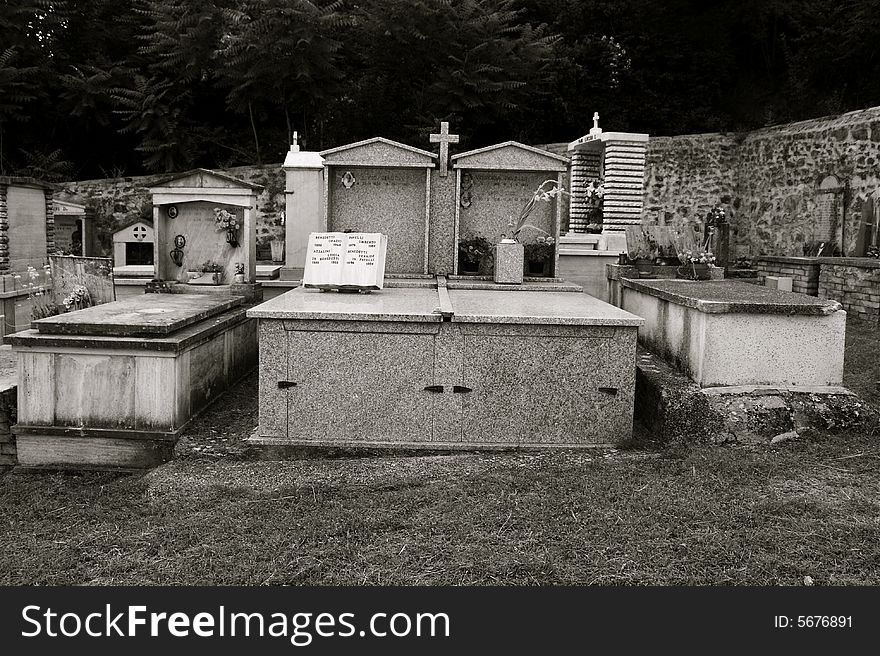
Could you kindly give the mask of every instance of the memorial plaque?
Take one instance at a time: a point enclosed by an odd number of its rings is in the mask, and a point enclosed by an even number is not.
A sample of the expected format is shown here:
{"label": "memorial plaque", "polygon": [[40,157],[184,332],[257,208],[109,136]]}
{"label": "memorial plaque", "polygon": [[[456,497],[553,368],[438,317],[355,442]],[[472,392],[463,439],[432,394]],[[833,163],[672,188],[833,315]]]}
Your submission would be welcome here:
{"label": "memorial plaque", "polygon": [[311,233],[309,237],[303,280],[303,286],[308,287],[326,289],[342,289],[377,290],[383,288],[387,242],[386,236],[380,233],[352,233],[331,232],[327,233]]}

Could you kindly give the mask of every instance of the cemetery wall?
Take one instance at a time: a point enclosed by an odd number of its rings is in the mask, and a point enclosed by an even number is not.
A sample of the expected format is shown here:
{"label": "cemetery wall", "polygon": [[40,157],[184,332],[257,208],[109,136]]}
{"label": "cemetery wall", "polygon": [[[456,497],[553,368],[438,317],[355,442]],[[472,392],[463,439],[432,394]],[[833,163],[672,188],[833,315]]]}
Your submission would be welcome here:
{"label": "cemetery wall", "polygon": [[[703,214],[717,201],[725,202],[731,224],[732,255],[757,255],[802,256],[804,244],[825,239],[828,211],[838,214],[831,224],[843,222],[843,244],[845,252],[852,252],[855,247],[864,199],[880,188],[880,106],[848,113],[735,134],[707,134],[650,138],[647,154],[644,221],[649,224],[676,225]],[[819,183],[833,174],[842,184],[832,208],[832,196],[819,193]]]}
{"label": "cemetery wall", "polygon": [[[95,215],[97,238],[102,246],[100,255],[112,257],[112,233],[127,222],[136,219],[152,220],[151,203],[148,188],[167,178],[168,174],[148,176],[122,177],[60,183],[59,199],[84,203]],[[282,224],[282,214],[285,206],[284,189],[284,173],[279,163],[256,166],[246,166],[215,170],[248,182],[262,185],[265,189],[258,195],[255,215],[258,255],[267,256],[270,242],[274,240],[284,241],[284,228]]]}
{"label": "cemetery wall", "polygon": [[860,258],[820,258],[821,269],[819,277],[818,294],[820,298],[832,299],[840,302],[847,314],[847,319],[857,319],[875,324],[880,323],[880,261],[873,261]]}

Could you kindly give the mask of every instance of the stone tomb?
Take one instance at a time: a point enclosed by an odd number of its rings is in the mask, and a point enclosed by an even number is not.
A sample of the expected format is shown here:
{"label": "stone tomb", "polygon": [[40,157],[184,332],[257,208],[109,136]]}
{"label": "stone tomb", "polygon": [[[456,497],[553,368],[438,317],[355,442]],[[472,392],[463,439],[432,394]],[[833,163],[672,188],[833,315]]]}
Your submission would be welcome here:
{"label": "stone tomb", "polygon": [[643,318],[645,323],[638,340],[652,352],[662,357],[682,371],[702,387],[737,386],[773,386],[785,388],[814,387],[838,387],[842,385],[846,316],[839,303],[738,281],[641,280],[620,278],[620,307]]}
{"label": "stone tomb", "polygon": [[428,274],[428,257],[431,204],[431,180],[437,157],[429,152],[379,137],[320,152],[324,162],[324,227],[316,232],[345,232],[382,233],[388,236],[386,271],[392,274]]}
{"label": "stone tomb", "polygon": [[620,443],[632,434],[636,336],[642,319],[584,294],[534,291],[499,291],[447,288],[442,276],[431,286],[386,288],[367,295],[338,295],[300,287],[249,310],[247,316],[259,319],[260,349],[259,428],[250,443],[265,445],[446,448],[579,447]]}
{"label": "stone tomb", "polygon": [[[497,243],[505,235],[510,235],[523,207],[543,182],[549,179],[554,180],[559,187],[563,187],[567,163],[567,158],[512,141],[455,155],[451,158],[456,175],[455,224],[455,242],[478,236],[486,237],[492,243]],[[518,239],[525,243],[534,242],[537,237],[553,237],[554,251],[551,274],[557,270],[558,252],[555,245],[558,241],[563,204],[557,200],[548,203],[538,202],[527,222],[538,229],[525,228]],[[459,270],[457,247],[455,252],[456,274]]]}
{"label": "stone tomb", "polygon": [[256,322],[247,319],[242,297],[177,294],[147,294],[35,321],[32,328],[8,337],[18,358],[18,424],[12,428],[17,440],[19,464],[29,467],[66,467],[137,468],[154,466],[171,458],[175,441],[191,419],[256,365]]}
{"label": "stone tomb", "polygon": [[0,176],[0,273],[23,272],[30,266],[39,269],[45,265],[48,252],[55,252],[54,233],[54,205],[53,198],[54,186],[31,178]]}
{"label": "stone tomb", "polygon": [[[155,257],[156,277],[161,280],[188,283],[190,278],[188,271],[193,271],[206,262],[214,262],[222,266],[222,283],[228,284],[233,282],[237,263],[244,264],[244,283],[255,283],[256,249],[254,214],[257,194],[263,187],[205,169],[196,169],[159,182],[149,190],[153,199],[153,221],[155,233]],[[237,243],[229,243],[225,231],[216,229],[214,208],[224,209],[236,216],[241,226],[236,235]]]}

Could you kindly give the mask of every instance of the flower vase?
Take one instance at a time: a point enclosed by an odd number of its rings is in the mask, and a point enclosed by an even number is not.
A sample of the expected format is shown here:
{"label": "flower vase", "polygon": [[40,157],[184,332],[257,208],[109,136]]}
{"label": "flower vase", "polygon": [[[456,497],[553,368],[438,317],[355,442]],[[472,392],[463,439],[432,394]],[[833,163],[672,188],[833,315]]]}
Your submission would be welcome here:
{"label": "flower vase", "polygon": [[649,258],[637,258],[635,261],[635,265],[638,272],[638,276],[641,278],[649,278],[653,276],[654,268],[653,260]]}
{"label": "flower vase", "polygon": [[524,245],[512,239],[503,239],[496,246],[495,264],[494,271],[494,282],[501,284],[522,284],[523,280],[524,260]]}
{"label": "flower vase", "polygon": [[234,274],[234,282],[238,284],[240,284],[244,283],[244,274],[242,273],[238,273]]}
{"label": "flower vase", "polygon": [[230,228],[226,230],[226,239],[227,243],[233,247],[237,247],[239,245],[237,235],[237,230]]}

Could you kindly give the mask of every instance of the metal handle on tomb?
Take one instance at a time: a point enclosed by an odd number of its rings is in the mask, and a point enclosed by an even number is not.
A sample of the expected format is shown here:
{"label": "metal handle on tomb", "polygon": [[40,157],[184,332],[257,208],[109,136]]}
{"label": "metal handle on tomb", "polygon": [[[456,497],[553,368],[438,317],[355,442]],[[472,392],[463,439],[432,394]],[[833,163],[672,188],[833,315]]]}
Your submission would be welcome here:
{"label": "metal handle on tomb", "polygon": [[440,385],[430,385],[424,387],[424,390],[429,392],[436,393],[444,393],[444,386]]}
{"label": "metal handle on tomb", "polygon": [[608,394],[612,396],[616,396],[618,392],[618,388],[608,387],[599,387],[597,391]]}
{"label": "metal handle on tomb", "polygon": [[472,388],[467,387],[463,386],[456,385],[454,386],[453,387],[453,392],[456,393],[468,393],[472,392]]}
{"label": "metal handle on tomb", "polygon": [[285,389],[297,386],[297,383],[293,381],[283,380],[279,380],[277,384],[279,389]]}

